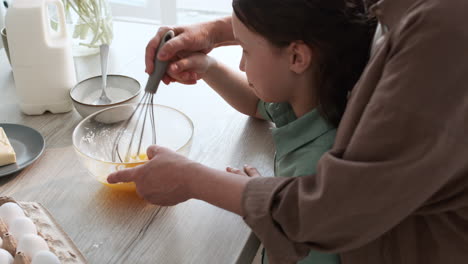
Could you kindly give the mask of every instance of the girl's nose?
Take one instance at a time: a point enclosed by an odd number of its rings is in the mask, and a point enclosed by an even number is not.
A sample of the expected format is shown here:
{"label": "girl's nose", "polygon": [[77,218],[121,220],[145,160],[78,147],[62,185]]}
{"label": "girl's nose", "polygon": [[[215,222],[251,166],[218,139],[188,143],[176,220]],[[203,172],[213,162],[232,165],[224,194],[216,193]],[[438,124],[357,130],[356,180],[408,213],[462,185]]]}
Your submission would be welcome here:
{"label": "girl's nose", "polygon": [[239,69],[243,72],[245,72],[245,62],[244,55],[242,55],[241,60],[239,65]]}

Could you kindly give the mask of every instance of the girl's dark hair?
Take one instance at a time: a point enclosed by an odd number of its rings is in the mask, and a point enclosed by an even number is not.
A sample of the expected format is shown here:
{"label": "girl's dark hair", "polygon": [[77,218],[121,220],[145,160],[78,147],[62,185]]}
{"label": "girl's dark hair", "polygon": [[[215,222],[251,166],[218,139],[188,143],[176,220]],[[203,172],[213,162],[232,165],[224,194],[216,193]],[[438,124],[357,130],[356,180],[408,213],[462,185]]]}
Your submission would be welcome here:
{"label": "girl's dark hair", "polygon": [[322,116],[332,125],[338,126],[345,109],[348,94],[359,78],[368,60],[370,52],[370,47],[376,23],[366,15],[366,4],[361,0],[233,0],[233,9],[235,14],[244,25],[251,30],[261,35],[277,47],[287,47],[292,41],[301,40],[316,51],[318,66],[315,78],[318,82],[317,96],[318,100],[318,109]]}

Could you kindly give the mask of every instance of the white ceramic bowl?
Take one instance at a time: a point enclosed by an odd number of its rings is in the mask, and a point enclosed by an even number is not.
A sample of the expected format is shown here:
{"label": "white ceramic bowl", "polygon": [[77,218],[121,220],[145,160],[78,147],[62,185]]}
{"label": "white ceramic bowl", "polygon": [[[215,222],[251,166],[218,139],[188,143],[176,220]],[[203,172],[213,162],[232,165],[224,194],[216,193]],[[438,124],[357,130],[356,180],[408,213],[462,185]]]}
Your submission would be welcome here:
{"label": "white ceramic bowl", "polygon": [[111,104],[101,105],[94,105],[93,102],[99,98],[102,92],[101,88],[102,76],[97,76],[86,79],[80,82],[71,89],[70,94],[73,104],[75,108],[83,118],[88,116],[93,113],[114,106],[131,103],[137,103],[139,99],[139,95],[141,86],[139,82],[135,79],[127,76],[119,75],[107,75],[107,86],[106,95],[112,100]]}

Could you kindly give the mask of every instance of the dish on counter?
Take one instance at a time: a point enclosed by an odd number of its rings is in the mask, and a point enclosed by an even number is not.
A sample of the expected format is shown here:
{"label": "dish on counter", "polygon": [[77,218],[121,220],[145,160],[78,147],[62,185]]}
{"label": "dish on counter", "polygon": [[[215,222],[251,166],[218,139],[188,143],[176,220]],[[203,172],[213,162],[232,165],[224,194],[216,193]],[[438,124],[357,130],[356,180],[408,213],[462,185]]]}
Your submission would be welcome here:
{"label": "dish on counter", "polygon": [[[87,117],[78,124],[73,133],[73,144],[80,160],[88,170],[100,183],[117,190],[134,192],[136,188],[133,182],[125,183],[109,184],[106,177],[112,172],[141,165],[147,163],[146,148],[152,144],[152,135],[149,121],[145,123],[141,120],[135,118],[129,123],[125,123],[127,119],[131,116],[138,105],[134,104],[125,104],[99,111]],[[156,144],[166,147],[184,155],[188,154],[191,144],[194,128],[192,120],[182,112],[174,108],[168,106],[153,104],[152,109],[155,120]],[[127,124],[129,129],[122,134],[118,145],[120,150],[126,150],[130,144],[136,148],[130,150],[131,159],[128,161],[117,161],[113,159],[113,151],[115,148],[115,140],[123,124]],[[138,123],[145,124],[145,133],[141,134],[138,131],[137,136],[132,137],[132,127]],[[138,140],[142,138],[141,147],[138,154],[136,149],[139,145]],[[125,157],[124,152],[121,157]],[[138,112],[135,116],[139,116]]]}
{"label": "dish on counter", "polygon": [[45,147],[45,141],[42,135],[36,130],[30,127],[18,124],[6,123],[0,123],[0,127],[2,127],[7,135],[10,142],[16,154],[16,163],[0,166],[0,177],[9,175],[25,168],[34,162],[42,154]]}

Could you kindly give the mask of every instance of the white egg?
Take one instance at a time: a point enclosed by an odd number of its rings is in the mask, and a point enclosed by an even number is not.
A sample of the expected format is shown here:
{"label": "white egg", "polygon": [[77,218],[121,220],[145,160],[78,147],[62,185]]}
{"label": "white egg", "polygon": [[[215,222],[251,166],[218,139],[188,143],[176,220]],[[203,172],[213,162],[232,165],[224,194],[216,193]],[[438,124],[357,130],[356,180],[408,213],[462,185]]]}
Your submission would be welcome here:
{"label": "white egg", "polygon": [[9,228],[11,224],[14,219],[20,217],[24,217],[25,215],[23,211],[20,206],[19,206],[15,203],[11,202],[7,202],[0,206],[0,217],[4,222],[7,226]]}
{"label": "white egg", "polygon": [[0,248],[0,264],[12,264],[14,260],[12,255],[7,251],[3,249]]}
{"label": "white egg", "polygon": [[18,241],[16,252],[20,252],[24,253],[24,255],[31,259],[32,259],[34,255],[38,252],[42,250],[49,250],[49,248],[45,240],[41,237],[37,235],[33,234],[24,234]]}
{"label": "white egg", "polygon": [[37,234],[37,230],[35,225],[31,219],[27,217],[19,217],[15,219],[14,219],[9,229],[9,232],[18,242],[24,234]]}
{"label": "white egg", "polygon": [[49,251],[40,251],[36,253],[33,258],[31,264],[59,264],[61,263],[58,257]]}

